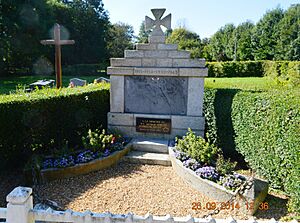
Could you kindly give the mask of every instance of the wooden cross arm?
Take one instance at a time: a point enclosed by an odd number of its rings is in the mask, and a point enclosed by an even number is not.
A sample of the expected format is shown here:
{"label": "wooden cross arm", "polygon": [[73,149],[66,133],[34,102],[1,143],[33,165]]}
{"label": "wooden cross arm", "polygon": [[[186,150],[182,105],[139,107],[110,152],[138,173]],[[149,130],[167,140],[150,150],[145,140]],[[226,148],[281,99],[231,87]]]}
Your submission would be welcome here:
{"label": "wooden cross arm", "polygon": [[75,41],[73,40],[60,40],[59,45],[70,45],[75,44]]}
{"label": "wooden cross arm", "polygon": [[44,45],[70,45],[75,44],[75,41],[73,40],[60,40],[57,44],[55,40],[41,40],[40,43]]}
{"label": "wooden cross arm", "polygon": [[40,43],[44,45],[54,45],[55,43],[55,41],[53,40],[41,40]]}

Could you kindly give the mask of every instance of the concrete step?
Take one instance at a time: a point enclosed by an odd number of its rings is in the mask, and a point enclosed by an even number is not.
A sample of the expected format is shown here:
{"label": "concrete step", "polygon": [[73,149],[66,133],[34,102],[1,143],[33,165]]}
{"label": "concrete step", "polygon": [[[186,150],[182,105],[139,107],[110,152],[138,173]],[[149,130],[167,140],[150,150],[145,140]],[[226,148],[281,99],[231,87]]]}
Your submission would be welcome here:
{"label": "concrete step", "polygon": [[139,151],[147,152],[152,153],[161,153],[168,154],[168,148],[169,140],[157,139],[135,138],[137,139],[133,139],[132,143],[133,147],[134,150]]}
{"label": "concrete step", "polygon": [[149,164],[158,165],[171,166],[171,162],[168,154],[149,153],[148,152],[138,151],[131,151],[130,153],[126,155],[123,159],[124,160],[131,163]]}

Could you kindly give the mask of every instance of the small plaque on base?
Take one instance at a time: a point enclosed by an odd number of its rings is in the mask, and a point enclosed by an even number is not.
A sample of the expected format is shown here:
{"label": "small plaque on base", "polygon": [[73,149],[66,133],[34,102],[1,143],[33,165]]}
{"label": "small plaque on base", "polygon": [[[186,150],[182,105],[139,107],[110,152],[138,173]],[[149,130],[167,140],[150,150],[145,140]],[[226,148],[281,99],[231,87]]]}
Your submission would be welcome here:
{"label": "small plaque on base", "polygon": [[151,133],[170,134],[171,132],[171,119],[165,119],[147,118],[137,117],[136,120],[136,131],[138,132]]}

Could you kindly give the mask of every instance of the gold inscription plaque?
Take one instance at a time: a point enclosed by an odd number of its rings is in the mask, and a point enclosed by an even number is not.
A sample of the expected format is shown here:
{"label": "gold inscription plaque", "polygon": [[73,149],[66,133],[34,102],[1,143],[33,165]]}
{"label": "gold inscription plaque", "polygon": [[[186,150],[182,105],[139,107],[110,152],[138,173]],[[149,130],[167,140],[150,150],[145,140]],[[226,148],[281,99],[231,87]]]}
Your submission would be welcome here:
{"label": "gold inscription plaque", "polygon": [[171,132],[171,119],[163,119],[147,118],[137,117],[136,120],[136,131],[139,132],[151,133],[170,134]]}

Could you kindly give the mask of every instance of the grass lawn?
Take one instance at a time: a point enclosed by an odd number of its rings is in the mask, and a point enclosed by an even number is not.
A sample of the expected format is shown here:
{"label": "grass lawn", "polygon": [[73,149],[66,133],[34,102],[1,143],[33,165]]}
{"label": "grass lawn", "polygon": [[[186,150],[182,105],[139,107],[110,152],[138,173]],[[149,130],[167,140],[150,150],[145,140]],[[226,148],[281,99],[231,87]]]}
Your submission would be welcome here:
{"label": "grass lawn", "polygon": [[[8,77],[0,77],[0,94],[9,94],[10,92],[11,91],[15,91],[18,85],[24,86],[25,85],[29,86],[28,85],[36,81],[46,79],[48,80],[51,79],[55,80],[55,76],[38,76],[34,75],[32,76],[28,76]],[[100,77],[100,75],[98,76],[63,76],[63,86],[66,87],[69,85],[69,80],[73,78],[81,78],[79,79],[87,80],[88,83],[92,83],[95,79]],[[103,75],[103,77],[108,77],[104,75]]]}
{"label": "grass lawn", "polygon": [[[248,90],[257,91],[273,89],[278,87],[273,81],[266,78],[248,77],[250,78],[205,78],[205,88],[220,88],[235,89]],[[55,76],[24,76],[20,77],[10,77],[0,78],[0,94],[7,94],[11,91],[15,91],[18,85],[25,86],[23,85],[28,85],[38,80],[47,79],[54,79],[55,81]],[[92,83],[94,79],[95,79],[101,76],[77,76],[77,78],[87,80],[88,83]],[[70,79],[76,76],[63,76],[63,87],[67,87]]]}
{"label": "grass lawn", "polygon": [[239,89],[243,90],[260,91],[267,90],[277,88],[282,88],[282,86],[278,86],[275,82],[267,78],[251,77],[247,77],[245,78],[206,78],[205,81],[205,87],[208,88],[214,88]]}

